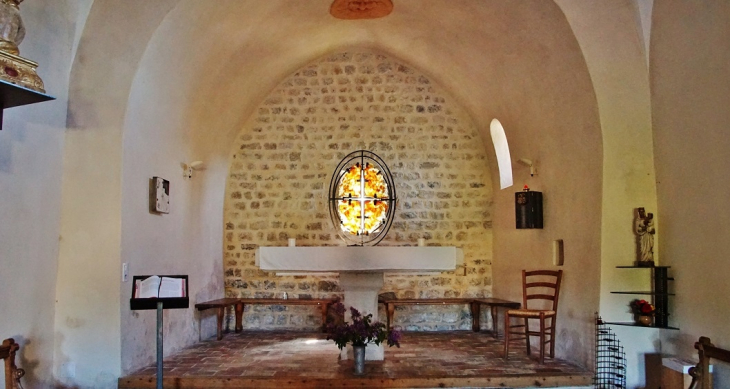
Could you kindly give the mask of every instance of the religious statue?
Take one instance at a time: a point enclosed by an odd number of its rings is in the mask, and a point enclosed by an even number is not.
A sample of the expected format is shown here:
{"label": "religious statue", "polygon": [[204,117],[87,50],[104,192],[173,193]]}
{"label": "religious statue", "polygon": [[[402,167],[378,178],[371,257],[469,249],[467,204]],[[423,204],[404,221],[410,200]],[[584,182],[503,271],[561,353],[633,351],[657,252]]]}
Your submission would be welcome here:
{"label": "religious statue", "polygon": [[18,45],[21,43],[25,36],[25,28],[21,18],[19,5],[24,0],[0,0],[0,79],[4,81],[24,87],[41,93],[45,93],[43,82],[38,75],[36,71],[38,64],[30,60],[20,57]]}
{"label": "religious statue", "polygon": [[654,266],[653,252],[655,228],[653,222],[653,213],[646,213],[644,208],[640,206],[637,210],[638,217],[635,222],[635,231],[639,238],[639,259],[637,262],[637,266],[650,267]]}
{"label": "religious statue", "polygon": [[22,41],[25,36],[25,29],[20,15],[19,4],[24,0],[0,0],[0,50],[15,55],[19,55],[19,50],[18,46]]}

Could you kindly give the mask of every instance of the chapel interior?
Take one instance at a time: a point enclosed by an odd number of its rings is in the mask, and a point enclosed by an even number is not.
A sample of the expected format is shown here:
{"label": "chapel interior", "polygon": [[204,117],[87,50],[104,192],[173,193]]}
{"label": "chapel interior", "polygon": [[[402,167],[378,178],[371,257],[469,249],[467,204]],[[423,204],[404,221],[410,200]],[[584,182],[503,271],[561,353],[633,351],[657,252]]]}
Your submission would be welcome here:
{"label": "chapel interior", "polygon": [[[493,298],[522,301],[522,270],[562,270],[555,345],[555,359],[591,372],[596,364],[596,314],[607,322],[632,322],[631,300],[644,297],[611,292],[653,289],[650,269],[625,269],[641,259],[642,249],[636,226],[639,207],[652,214],[653,263],[669,267],[668,328],[610,325],[625,349],[627,388],[659,388],[663,356],[697,361],[696,341],[706,335],[717,347],[730,348],[728,317],[730,230],[730,163],[730,2],[675,0],[371,0],[216,0],[0,0],[0,6],[19,8],[25,32],[17,55],[36,63],[48,101],[3,109],[0,149],[0,339],[12,338],[20,347],[15,359],[25,388],[117,388],[120,378],[155,364],[156,317],[153,311],[131,310],[132,277],[140,275],[187,275],[189,308],[164,310],[164,355],[171,358],[190,347],[215,341],[217,321],[214,312],[196,310],[194,304],[222,298],[332,299],[344,296],[338,272],[283,274],[261,268],[255,254],[260,247],[287,246],[293,238],[297,247],[345,246],[328,208],[330,180],[342,157],[361,149],[376,154],[388,164],[398,196],[391,225],[377,247],[456,247],[464,259],[451,270],[427,273],[385,273],[379,291],[400,299]],[[480,315],[483,332],[471,333],[473,319],[467,305],[397,307],[393,323],[405,332],[427,337],[439,333],[489,337],[493,317],[483,308]],[[302,331],[317,331],[323,324],[316,306],[255,307],[243,312],[242,334],[258,331],[277,340]],[[543,228],[515,228],[515,195],[527,189],[542,193]],[[151,211],[151,182],[156,176],[168,181],[169,210]],[[717,362],[713,375],[716,388],[730,387],[730,367]],[[223,320],[233,340],[234,313],[230,309]],[[500,126],[507,143],[494,144]]]}

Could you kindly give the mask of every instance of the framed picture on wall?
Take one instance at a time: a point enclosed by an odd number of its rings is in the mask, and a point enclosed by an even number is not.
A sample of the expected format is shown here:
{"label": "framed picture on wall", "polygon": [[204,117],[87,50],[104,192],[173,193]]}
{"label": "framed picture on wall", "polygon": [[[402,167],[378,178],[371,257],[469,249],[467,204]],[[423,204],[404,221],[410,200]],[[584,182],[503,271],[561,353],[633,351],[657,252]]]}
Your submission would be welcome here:
{"label": "framed picture on wall", "polygon": [[170,206],[169,203],[169,181],[159,177],[153,177],[150,181],[150,211],[154,213],[169,213]]}

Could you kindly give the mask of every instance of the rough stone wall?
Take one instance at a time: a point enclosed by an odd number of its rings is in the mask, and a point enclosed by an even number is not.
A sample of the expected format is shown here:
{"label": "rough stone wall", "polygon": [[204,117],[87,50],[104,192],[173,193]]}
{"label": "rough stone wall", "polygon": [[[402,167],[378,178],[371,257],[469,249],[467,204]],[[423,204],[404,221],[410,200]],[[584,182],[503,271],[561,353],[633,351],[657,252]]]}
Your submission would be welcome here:
{"label": "rough stone wall", "polygon": [[[328,215],[328,189],[334,169],[345,155],[360,149],[372,150],[385,161],[394,176],[398,200],[394,223],[380,246],[415,245],[418,238],[425,238],[428,246],[458,246],[464,250],[465,266],[454,271],[427,275],[386,273],[383,292],[394,292],[400,298],[418,298],[491,296],[491,271],[492,249],[491,216],[492,192],[484,145],[469,119],[455,103],[423,74],[384,55],[367,51],[331,54],[298,71],[283,81],[262,103],[234,144],[226,193],[224,259],[226,295],[230,297],[282,297],[286,292],[290,298],[327,298],[342,295],[337,275],[313,276],[281,276],[260,270],[255,264],[255,249],[259,246],[286,246],[288,238],[296,237],[298,246],[343,246]],[[245,308],[244,323],[245,328],[312,330],[321,324],[318,308],[305,306],[254,306]],[[466,306],[397,307],[395,324],[407,330],[445,330],[470,328],[471,318]],[[490,325],[485,316],[481,322]]]}

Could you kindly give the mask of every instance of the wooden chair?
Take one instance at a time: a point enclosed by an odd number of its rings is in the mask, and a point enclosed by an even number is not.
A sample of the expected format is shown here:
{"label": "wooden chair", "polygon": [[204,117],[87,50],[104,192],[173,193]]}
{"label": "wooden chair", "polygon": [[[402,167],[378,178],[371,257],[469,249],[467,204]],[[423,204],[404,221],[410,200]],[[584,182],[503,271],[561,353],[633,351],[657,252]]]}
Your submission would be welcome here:
{"label": "wooden chair", "polygon": [[[522,270],[523,286],[523,304],[521,309],[509,309],[505,315],[505,323],[504,358],[509,359],[509,344],[511,340],[521,340],[525,338],[527,354],[531,355],[530,336],[540,336],[540,350],[539,363],[544,364],[545,346],[549,342],[549,356],[554,359],[556,318],[558,306],[558,300],[562,274],[562,270],[554,271],[546,270],[528,271]],[[539,323],[539,330],[530,330],[529,323],[530,319],[537,319]],[[510,318],[520,318],[524,320],[524,324],[510,325]],[[519,335],[519,338],[514,338],[510,335]],[[545,322],[549,319],[549,325]],[[538,309],[537,305],[542,305]]]}

